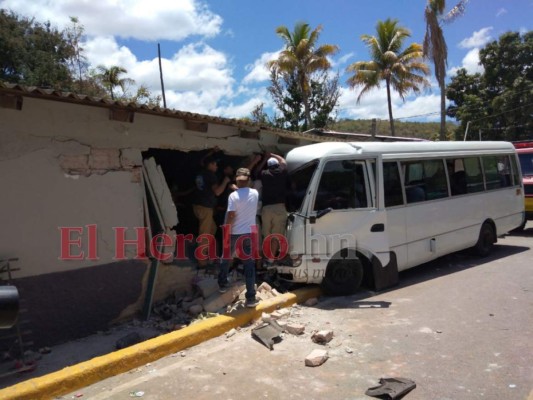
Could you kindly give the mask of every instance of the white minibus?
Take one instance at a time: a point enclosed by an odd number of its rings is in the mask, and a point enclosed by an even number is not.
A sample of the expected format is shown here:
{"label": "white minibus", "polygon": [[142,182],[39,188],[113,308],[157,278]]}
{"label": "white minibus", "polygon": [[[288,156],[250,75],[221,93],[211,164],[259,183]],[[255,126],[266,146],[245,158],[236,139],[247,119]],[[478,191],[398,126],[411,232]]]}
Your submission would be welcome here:
{"label": "white minibus", "polygon": [[481,256],[487,256],[498,237],[520,226],[524,218],[524,197],[521,175],[514,145],[506,142],[327,142],[294,148],[286,157],[290,180],[289,212],[286,237],[288,241],[290,260],[275,266],[279,277],[292,282],[321,283],[326,293],[341,295],[353,293],[363,283],[378,290],[397,284],[399,272],[456,251],[471,248]]}

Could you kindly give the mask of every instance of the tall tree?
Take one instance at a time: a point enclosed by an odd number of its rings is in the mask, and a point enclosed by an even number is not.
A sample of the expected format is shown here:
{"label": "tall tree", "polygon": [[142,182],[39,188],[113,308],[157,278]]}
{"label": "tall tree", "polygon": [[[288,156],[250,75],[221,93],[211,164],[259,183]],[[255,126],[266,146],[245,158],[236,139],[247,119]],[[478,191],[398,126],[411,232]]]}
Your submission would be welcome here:
{"label": "tall tree", "polygon": [[133,84],[136,82],[129,78],[122,78],[121,76],[127,73],[127,71],[124,67],[118,66],[111,66],[108,68],[100,64],[97,68],[99,74],[97,75],[101,82],[108,92],[113,101],[115,98],[114,90],[118,87],[120,87],[124,95],[127,89],[127,85]]}
{"label": "tall tree", "polygon": [[421,44],[413,43],[402,49],[406,39],[410,37],[410,32],[405,28],[398,26],[398,20],[388,19],[384,21],[378,21],[376,28],[377,36],[362,35],[361,39],[368,46],[372,60],[368,61],[359,61],[348,66],[347,71],[354,74],[347,81],[351,88],[362,86],[362,89],[358,96],[357,101],[359,103],[363,95],[375,88],[380,88],[380,81],[385,81],[387,96],[391,135],[395,136],[394,122],[392,110],[391,88],[398,92],[403,101],[406,94],[412,91],[416,93],[422,88],[429,85],[425,77],[429,72],[427,65],[421,60],[423,54]]}
{"label": "tall tree", "polygon": [[0,79],[10,82],[43,87],[51,87],[57,89],[70,89],[71,78],[68,66],[68,60],[72,53],[72,46],[65,40],[62,32],[51,26],[50,22],[40,23],[28,18],[21,17],[11,12],[0,10]]}
{"label": "tall tree", "polygon": [[312,75],[316,72],[325,71],[332,67],[327,57],[335,54],[338,50],[338,46],[329,44],[325,44],[320,46],[317,44],[322,27],[320,25],[312,31],[307,23],[300,22],[296,24],[292,32],[285,26],[280,26],[276,29],[276,33],[285,42],[285,47],[277,59],[269,63],[270,68],[276,69],[279,73],[284,74],[284,79],[293,79],[301,96],[304,109],[305,123],[307,129],[313,127],[310,104],[311,84],[310,85]]}
{"label": "tall tree", "polygon": [[[272,98],[277,110],[281,114],[276,114],[271,120],[272,124],[277,127],[294,131],[307,130],[308,126],[302,95],[295,75],[281,74],[277,69],[271,69],[271,85],[267,88]],[[337,107],[340,94],[338,83],[338,75],[331,76],[325,71],[313,74],[309,82],[309,91],[308,98],[311,127],[316,128],[324,128],[331,124],[334,120],[333,116]]]}
{"label": "tall tree", "polygon": [[83,25],[81,25],[77,17],[70,17],[71,25],[65,29],[64,33],[65,35],[65,39],[71,48],[72,54],[68,61],[69,66],[72,76],[76,78],[77,83],[74,87],[76,92],[80,93],[84,93],[84,77],[87,76],[89,64],[87,58],[84,54],[84,49],[82,46],[82,41],[85,29]]}
{"label": "tall tree", "polygon": [[423,43],[423,50],[424,56],[432,60],[434,65],[434,73],[438,83],[441,93],[441,106],[440,104],[441,123],[439,136],[440,140],[446,140],[446,108],[445,101],[446,97],[445,88],[445,84],[447,61],[447,46],[441,26],[441,22],[450,22],[459,16],[464,12],[464,8],[468,0],[461,0],[448,14],[444,14],[446,4],[446,0],[428,0],[425,11],[426,30]]}
{"label": "tall tree", "polygon": [[533,30],[522,34],[515,32],[508,32],[500,36],[498,40],[490,43],[480,50],[480,63],[483,67],[483,73],[470,74],[464,69],[460,69],[446,88],[446,94],[451,103],[447,111],[449,116],[456,118],[462,123],[456,132],[456,137],[462,139],[466,130],[467,124],[470,132],[467,138],[477,140],[480,134],[483,140],[507,140],[511,141],[530,138],[533,127],[533,70]]}

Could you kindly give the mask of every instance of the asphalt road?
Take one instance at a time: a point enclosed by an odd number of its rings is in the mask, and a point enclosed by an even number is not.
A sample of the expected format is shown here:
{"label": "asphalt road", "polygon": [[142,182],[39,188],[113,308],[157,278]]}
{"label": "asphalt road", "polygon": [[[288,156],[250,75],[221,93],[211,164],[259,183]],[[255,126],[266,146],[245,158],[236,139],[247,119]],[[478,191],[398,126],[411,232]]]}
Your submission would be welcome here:
{"label": "asphalt road", "polygon": [[[65,396],[83,395],[82,399],[130,399],[131,392],[144,392],[142,398],[147,400],[187,398],[202,399],[371,399],[363,393],[383,377],[401,377],[413,380],[417,386],[405,399],[454,399],[533,399],[533,239],[533,223],[524,233],[500,239],[491,257],[480,259],[464,254],[451,255],[400,274],[401,285],[389,291],[378,293],[364,292],[351,297],[323,298],[315,307],[292,307],[289,320],[307,325],[303,336],[285,335],[272,352],[251,338],[250,327],[244,328],[229,338],[223,336],[124,374],[103,381]],[[325,364],[314,368],[304,366],[304,358],[315,348],[327,349],[330,357]],[[328,345],[322,346],[311,342],[311,331],[332,328],[335,337]]]}

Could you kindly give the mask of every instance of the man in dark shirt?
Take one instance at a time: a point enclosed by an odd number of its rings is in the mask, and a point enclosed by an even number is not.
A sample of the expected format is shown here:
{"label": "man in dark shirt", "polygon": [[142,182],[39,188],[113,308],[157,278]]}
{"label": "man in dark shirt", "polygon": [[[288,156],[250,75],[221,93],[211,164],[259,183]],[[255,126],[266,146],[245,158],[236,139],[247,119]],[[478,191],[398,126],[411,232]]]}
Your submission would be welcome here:
{"label": "man in dark shirt", "polygon": [[[286,199],[287,171],[286,160],[282,157],[275,154],[271,154],[267,161],[267,169],[261,171],[259,179],[262,181],[262,228],[263,241],[271,234],[278,234],[285,235],[285,231],[287,216],[287,212],[285,204]],[[278,240],[271,240],[271,252],[270,256],[277,256],[280,246]],[[273,260],[267,260],[268,263]],[[267,258],[270,254],[266,254]]]}
{"label": "man in dark shirt", "polygon": [[[217,162],[213,157],[208,157],[203,161],[204,169],[195,178],[196,187],[193,200],[193,211],[199,222],[198,235],[209,234],[214,237],[217,228],[213,216],[215,207],[217,202],[217,198],[225,189],[230,180],[229,176],[225,176],[221,183],[218,183],[218,179],[216,175],[217,167]],[[198,267],[206,267],[209,260],[202,259],[198,261]],[[208,244],[208,238],[204,238],[199,244],[202,245]]]}

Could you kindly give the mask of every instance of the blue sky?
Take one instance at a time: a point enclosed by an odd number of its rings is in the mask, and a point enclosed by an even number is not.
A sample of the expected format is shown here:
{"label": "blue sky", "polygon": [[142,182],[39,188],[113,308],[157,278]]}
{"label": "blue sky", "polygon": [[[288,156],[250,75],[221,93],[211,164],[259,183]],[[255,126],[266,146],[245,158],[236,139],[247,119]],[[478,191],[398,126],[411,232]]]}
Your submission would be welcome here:
{"label": "blue sky", "polygon": [[[128,69],[128,76],[156,93],[160,93],[156,43],[161,43],[167,102],[169,108],[227,117],[247,117],[255,105],[262,103],[269,107],[271,102],[267,93],[268,73],[263,65],[282,48],[282,42],[275,34],[276,27],[282,24],[292,28],[296,22],[303,21],[315,27],[320,24],[323,28],[319,42],[339,45],[340,51],[331,60],[334,70],[340,72],[341,92],[339,118],[387,118],[385,87],[371,92],[357,105],[358,91],[347,88],[345,69],[350,63],[369,59],[368,51],[360,39],[361,34],[374,34],[377,20],[396,18],[413,33],[410,42],[422,43],[425,27],[423,15],[426,0],[375,0],[371,2],[358,0],[283,0],[258,1],[242,0],[212,1],[179,0],[169,1],[149,0],[0,0],[0,7],[42,21],[49,20],[60,29],[66,26],[70,16],[77,16],[86,29],[84,47],[91,65],[120,65]],[[469,0],[465,14],[444,28],[449,51],[447,75],[452,76],[457,68],[464,67],[473,72],[479,71],[478,52],[483,45],[507,31],[525,31],[532,30],[533,0]],[[393,96],[393,111],[396,119],[439,111],[439,90],[432,77],[432,88],[417,96],[409,96],[404,103],[398,96]],[[437,120],[438,114],[427,117],[406,120]],[[447,0],[447,10],[451,9],[459,0]]]}

